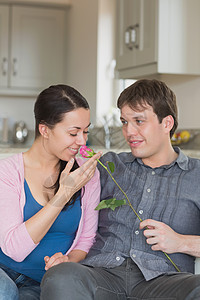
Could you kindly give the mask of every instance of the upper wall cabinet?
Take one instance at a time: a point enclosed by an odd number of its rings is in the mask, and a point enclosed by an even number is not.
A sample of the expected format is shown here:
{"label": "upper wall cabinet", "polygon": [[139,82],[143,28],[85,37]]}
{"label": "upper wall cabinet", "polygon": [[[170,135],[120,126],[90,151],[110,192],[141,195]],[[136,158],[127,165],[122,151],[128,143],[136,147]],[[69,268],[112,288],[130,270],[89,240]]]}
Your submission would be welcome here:
{"label": "upper wall cabinet", "polygon": [[8,5],[0,5],[0,90],[0,94],[12,91],[20,93],[36,90],[46,87],[52,84],[64,82],[64,72],[65,40],[65,10],[57,9],[28,6]]}
{"label": "upper wall cabinet", "polygon": [[118,78],[137,78],[159,74],[177,74],[200,75],[200,37],[199,33],[200,27],[200,0],[117,0],[117,37],[116,58],[117,62],[116,67]]}

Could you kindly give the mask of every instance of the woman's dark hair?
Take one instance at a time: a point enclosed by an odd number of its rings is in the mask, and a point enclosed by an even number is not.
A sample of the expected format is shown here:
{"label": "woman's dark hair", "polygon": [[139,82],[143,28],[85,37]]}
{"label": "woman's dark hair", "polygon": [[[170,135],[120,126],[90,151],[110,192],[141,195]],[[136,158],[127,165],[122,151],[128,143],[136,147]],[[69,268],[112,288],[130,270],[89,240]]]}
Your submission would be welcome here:
{"label": "woman's dark hair", "polygon": [[147,105],[151,106],[154,112],[157,116],[160,123],[166,116],[170,115],[174,118],[174,123],[173,127],[170,132],[170,137],[172,137],[178,125],[178,117],[176,101],[176,97],[172,90],[162,81],[142,79],[137,81],[124,90],[120,95],[117,102],[117,106],[121,109],[124,105],[128,105],[133,109],[139,110]]}
{"label": "woman's dark hair", "polygon": [[[70,112],[79,108],[89,109],[89,105],[85,98],[75,89],[67,85],[61,84],[53,85],[46,89],[41,92],[38,96],[36,100],[34,108],[35,122],[35,140],[40,136],[39,128],[39,124],[46,124],[51,130],[58,123],[62,121],[66,113]],[[55,194],[59,188],[59,181],[61,173],[64,169],[67,162],[60,160],[60,171],[56,182],[51,188],[55,189]],[[66,207],[70,205],[70,204],[74,204],[75,200],[81,195],[81,189],[75,193],[72,197],[70,201],[64,206]],[[75,159],[72,171],[79,167]]]}

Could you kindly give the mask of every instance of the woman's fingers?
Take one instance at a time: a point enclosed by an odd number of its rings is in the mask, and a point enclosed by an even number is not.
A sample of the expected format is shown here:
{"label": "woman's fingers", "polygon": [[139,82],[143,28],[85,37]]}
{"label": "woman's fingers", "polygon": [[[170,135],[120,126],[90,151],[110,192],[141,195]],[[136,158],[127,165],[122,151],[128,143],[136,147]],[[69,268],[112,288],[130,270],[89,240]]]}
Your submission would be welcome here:
{"label": "woman's fingers", "polygon": [[71,158],[68,163],[67,163],[65,168],[64,171],[68,174],[69,174],[72,168],[74,163],[74,159],[72,158]]}
{"label": "woman's fingers", "polygon": [[68,169],[66,173],[66,169],[62,172],[60,182],[61,186],[62,185],[66,188],[74,190],[73,193],[77,191],[89,181],[93,175],[94,175],[97,164],[97,159],[99,159],[102,154],[102,152],[98,152],[98,153],[93,156],[93,157],[89,159],[82,165],[74,171],[69,173],[68,174]]}
{"label": "woman's fingers", "polygon": [[97,159],[99,159],[103,152],[99,152],[96,154],[85,162],[85,163],[75,170],[71,172],[70,171],[73,165],[73,161],[70,160],[61,174],[60,181],[60,186],[58,191],[54,197],[49,201],[50,204],[57,207],[61,207],[65,205],[77,191],[81,189],[93,176],[94,175],[97,163]]}
{"label": "woman's fingers", "polygon": [[47,270],[53,266],[63,262],[67,262],[68,260],[68,256],[64,255],[60,252],[59,253],[55,253],[54,255],[50,257],[47,263],[45,262],[46,263],[45,268],[45,270]]}

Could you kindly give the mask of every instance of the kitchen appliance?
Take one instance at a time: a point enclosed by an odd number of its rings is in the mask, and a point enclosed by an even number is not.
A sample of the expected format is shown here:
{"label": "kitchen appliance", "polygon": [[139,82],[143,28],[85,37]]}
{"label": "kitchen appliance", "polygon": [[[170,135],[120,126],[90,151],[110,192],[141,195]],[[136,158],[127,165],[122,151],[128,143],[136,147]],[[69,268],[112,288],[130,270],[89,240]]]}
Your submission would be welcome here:
{"label": "kitchen appliance", "polygon": [[14,144],[15,143],[24,143],[26,140],[28,136],[28,130],[26,125],[24,121],[18,121],[20,122],[16,122],[14,126],[13,137]]}

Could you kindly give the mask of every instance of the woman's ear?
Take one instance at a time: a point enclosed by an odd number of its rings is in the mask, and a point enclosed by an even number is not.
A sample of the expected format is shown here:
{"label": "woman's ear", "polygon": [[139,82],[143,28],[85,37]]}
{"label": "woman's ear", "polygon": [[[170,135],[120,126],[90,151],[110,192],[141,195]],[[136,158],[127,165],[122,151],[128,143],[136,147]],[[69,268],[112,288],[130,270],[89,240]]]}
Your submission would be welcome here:
{"label": "woman's ear", "polygon": [[43,124],[39,124],[39,131],[41,135],[42,136],[47,139],[48,139],[49,135],[49,129],[47,125]]}
{"label": "woman's ear", "polygon": [[174,125],[174,118],[170,115],[169,115],[164,118],[163,119],[163,123],[162,121],[165,130],[167,131],[165,132],[170,132]]}

